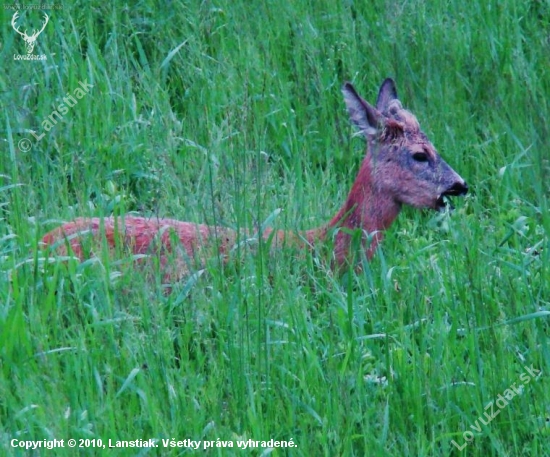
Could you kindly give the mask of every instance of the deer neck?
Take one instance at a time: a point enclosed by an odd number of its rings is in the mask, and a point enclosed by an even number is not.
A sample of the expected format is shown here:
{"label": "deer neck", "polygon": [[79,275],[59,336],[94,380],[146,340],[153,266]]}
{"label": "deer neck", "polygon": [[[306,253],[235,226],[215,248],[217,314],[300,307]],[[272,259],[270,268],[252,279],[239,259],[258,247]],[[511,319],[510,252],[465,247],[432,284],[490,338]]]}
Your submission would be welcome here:
{"label": "deer neck", "polygon": [[358,174],[345,203],[329,223],[329,227],[345,227],[351,229],[360,229],[365,230],[369,233],[385,230],[390,226],[397,216],[401,208],[401,204],[395,201],[392,196],[380,191],[373,178],[372,163],[372,158],[369,153],[365,158]]}
{"label": "deer neck", "polygon": [[363,241],[368,259],[372,257],[377,246],[383,237],[383,233],[393,222],[401,210],[401,204],[390,195],[381,191],[376,184],[373,170],[372,157],[369,152],[364,159],[356,179],[344,204],[328,224],[328,230],[338,228],[349,229],[339,231],[335,238],[335,256],[338,262],[343,263],[348,255],[351,241],[351,232],[358,230],[370,235],[372,239]]}
{"label": "deer neck", "polygon": [[367,154],[362,164],[356,179],[344,204],[327,225],[298,233],[294,232],[277,231],[272,235],[273,229],[267,229],[263,234],[264,239],[274,235],[278,243],[287,242],[302,245],[304,240],[311,246],[325,239],[332,230],[342,228],[348,230],[339,230],[335,237],[334,248],[336,260],[341,264],[345,262],[348,255],[353,231],[360,230],[372,237],[370,241],[364,241],[367,258],[371,258],[378,244],[383,238],[382,232],[390,226],[400,212],[401,204],[395,201],[391,196],[380,191],[375,182],[372,167],[372,154]]}

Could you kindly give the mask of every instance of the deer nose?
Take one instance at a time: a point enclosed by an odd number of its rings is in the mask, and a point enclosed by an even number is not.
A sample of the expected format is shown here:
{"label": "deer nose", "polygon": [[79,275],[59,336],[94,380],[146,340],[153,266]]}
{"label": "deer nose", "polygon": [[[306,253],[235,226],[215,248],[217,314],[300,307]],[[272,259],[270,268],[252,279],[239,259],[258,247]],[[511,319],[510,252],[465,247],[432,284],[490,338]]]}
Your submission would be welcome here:
{"label": "deer nose", "polygon": [[463,182],[456,182],[443,193],[443,195],[448,196],[458,196],[467,194],[468,190],[468,186],[466,182],[462,181]]}

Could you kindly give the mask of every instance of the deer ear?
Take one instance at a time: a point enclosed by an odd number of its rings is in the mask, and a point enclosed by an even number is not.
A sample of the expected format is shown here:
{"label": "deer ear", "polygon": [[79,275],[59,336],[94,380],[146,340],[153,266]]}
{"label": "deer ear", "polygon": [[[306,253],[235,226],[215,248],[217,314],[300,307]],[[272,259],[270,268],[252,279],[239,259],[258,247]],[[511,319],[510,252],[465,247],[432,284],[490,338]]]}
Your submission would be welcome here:
{"label": "deer ear", "polygon": [[391,78],[385,79],[380,88],[377,100],[376,106],[378,110],[382,112],[386,110],[387,107],[392,100],[398,99],[395,83]]}
{"label": "deer ear", "polygon": [[378,129],[380,113],[359,96],[351,83],[346,82],[342,88],[342,90],[349,114],[352,121],[360,130],[363,135],[367,136],[377,134]]}

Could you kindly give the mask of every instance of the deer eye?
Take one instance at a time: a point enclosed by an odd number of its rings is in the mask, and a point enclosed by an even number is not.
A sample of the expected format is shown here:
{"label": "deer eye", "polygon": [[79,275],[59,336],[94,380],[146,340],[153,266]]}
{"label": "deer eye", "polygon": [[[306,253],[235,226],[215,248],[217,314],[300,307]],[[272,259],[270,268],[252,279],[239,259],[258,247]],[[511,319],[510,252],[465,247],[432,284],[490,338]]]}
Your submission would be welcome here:
{"label": "deer eye", "polygon": [[428,155],[424,152],[417,152],[412,155],[412,156],[415,161],[422,162],[427,162],[428,160]]}

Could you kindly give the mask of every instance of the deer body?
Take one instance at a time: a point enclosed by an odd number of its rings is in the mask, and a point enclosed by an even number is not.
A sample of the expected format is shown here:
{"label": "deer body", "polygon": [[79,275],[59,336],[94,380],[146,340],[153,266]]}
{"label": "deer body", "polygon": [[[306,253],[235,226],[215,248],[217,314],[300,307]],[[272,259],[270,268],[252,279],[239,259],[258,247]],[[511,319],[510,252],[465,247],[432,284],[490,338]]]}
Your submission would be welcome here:
{"label": "deer body", "polygon": [[[284,243],[302,248],[314,246],[332,233],[334,237],[334,257],[338,265],[349,259],[352,231],[361,230],[361,237],[367,258],[371,258],[382,237],[382,232],[390,226],[401,210],[402,204],[438,210],[445,208],[444,196],[463,195],[468,189],[464,180],[443,161],[420,128],[417,119],[403,107],[398,99],[393,79],[386,79],[380,88],[376,108],[370,105],[360,97],[349,82],[342,89],[350,117],[367,141],[367,152],[351,190],[344,204],[327,225],[302,232],[294,232],[268,229],[258,235],[265,239],[272,239],[272,246],[277,247]],[[120,218],[79,218],[60,227],[45,235],[42,241],[48,245],[56,244],[58,252],[66,253],[68,244],[76,256],[82,259],[85,255],[82,240],[83,233],[90,233],[95,241],[104,235],[107,246],[124,245],[134,254],[160,253],[160,265],[166,268],[165,279],[171,281],[189,272],[189,257],[201,261],[216,253],[226,257],[239,238],[239,234],[231,229],[197,224],[169,219],[150,219],[139,217]],[[169,268],[167,259],[170,255],[177,260]],[[181,246],[178,254],[174,241]],[[96,254],[92,248],[88,254]]]}

